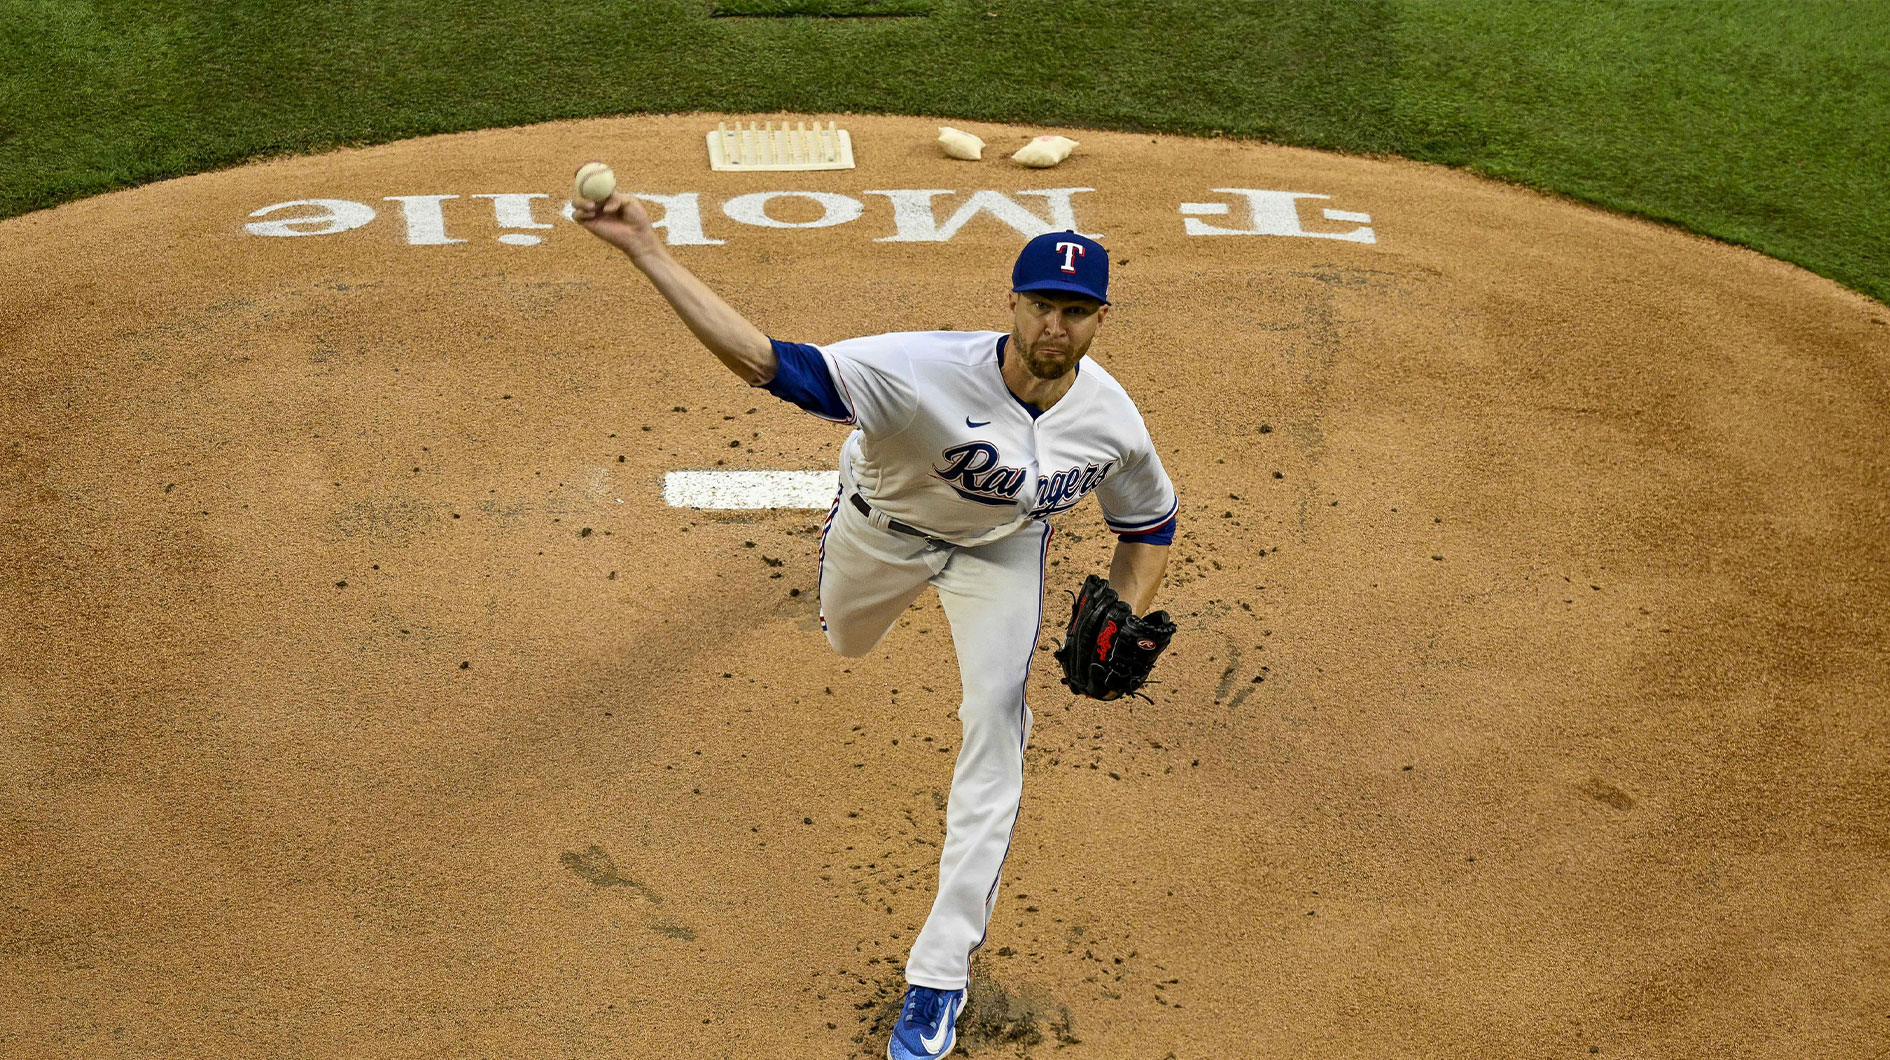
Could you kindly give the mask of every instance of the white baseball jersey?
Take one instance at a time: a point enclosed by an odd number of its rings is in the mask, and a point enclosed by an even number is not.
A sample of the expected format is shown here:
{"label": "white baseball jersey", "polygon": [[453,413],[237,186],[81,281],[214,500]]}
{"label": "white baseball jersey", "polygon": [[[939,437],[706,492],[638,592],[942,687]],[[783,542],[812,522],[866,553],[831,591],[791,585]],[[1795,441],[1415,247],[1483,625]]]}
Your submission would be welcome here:
{"label": "white baseball jersey", "polygon": [[1009,334],[983,331],[892,333],[815,346],[775,342],[779,369],[766,389],[826,419],[858,426],[842,452],[862,498],[884,515],[961,546],[993,542],[1075,506],[1094,491],[1111,530],[1127,539],[1165,544],[1172,540],[1179,502],[1134,403],[1119,383],[1096,362],[1084,356],[1071,389],[1048,410],[1040,412],[1011,394],[1000,372]]}

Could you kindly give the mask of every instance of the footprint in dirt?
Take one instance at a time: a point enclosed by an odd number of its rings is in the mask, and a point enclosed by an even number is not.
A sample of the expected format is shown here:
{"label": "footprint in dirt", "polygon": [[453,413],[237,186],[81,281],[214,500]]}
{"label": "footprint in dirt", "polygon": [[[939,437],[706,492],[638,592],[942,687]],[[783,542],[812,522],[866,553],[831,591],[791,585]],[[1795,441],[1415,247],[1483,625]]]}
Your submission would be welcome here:
{"label": "footprint in dirt", "polygon": [[1632,796],[1618,787],[1598,777],[1591,777],[1577,787],[1583,794],[1616,810],[1625,812],[1633,809],[1636,803]]}
{"label": "footprint in dirt", "polygon": [[[582,852],[567,852],[560,855],[560,863],[574,875],[600,889],[611,887],[626,887],[653,905],[662,903],[662,899],[646,885],[621,873],[610,856],[601,846],[594,844]],[[668,937],[686,941],[694,941],[696,936],[693,930],[669,916],[652,912],[646,919],[646,926],[651,930]]]}
{"label": "footprint in dirt", "polygon": [[653,903],[660,904],[661,899],[643,884],[636,880],[622,875],[613,860],[601,846],[594,844],[581,853],[567,852],[560,855],[560,863],[575,875],[596,887],[624,886],[640,894]]}

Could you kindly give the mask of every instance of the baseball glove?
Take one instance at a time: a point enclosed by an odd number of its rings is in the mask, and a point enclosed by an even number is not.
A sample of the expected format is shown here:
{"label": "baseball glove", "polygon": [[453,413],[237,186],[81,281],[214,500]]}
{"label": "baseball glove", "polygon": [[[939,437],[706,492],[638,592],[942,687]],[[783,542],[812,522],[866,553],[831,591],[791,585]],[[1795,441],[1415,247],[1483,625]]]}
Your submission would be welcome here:
{"label": "baseball glove", "polygon": [[1062,682],[1075,693],[1106,701],[1124,694],[1135,694],[1147,681],[1150,671],[1177,629],[1164,610],[1138,618],[1104,578],[1091,574],[1075,597],[1072,615],[1064,641],[1054,655],[1064,671]]}

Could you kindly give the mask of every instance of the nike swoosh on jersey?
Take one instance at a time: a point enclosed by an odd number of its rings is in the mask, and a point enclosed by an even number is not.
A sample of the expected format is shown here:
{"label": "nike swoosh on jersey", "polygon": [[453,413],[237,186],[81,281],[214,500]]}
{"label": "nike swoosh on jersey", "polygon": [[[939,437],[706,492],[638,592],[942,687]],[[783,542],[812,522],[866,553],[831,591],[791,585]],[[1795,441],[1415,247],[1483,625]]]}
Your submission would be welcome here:
{"label": "nike swoosh on jersey", "polygon": [[988,425],[992,421],[973,422],[970,417],[966,417],[965,421],[967,426],[972,428],[976,428]]}
{"label": "nike swoosh on jersey", "polygon": [[940,1022],[937,1038],[921,1036],[921,1045],[929,1053],[935,1053],[939,1051],[952,1026],[956,1010],[956,1003],[948,1001],[947,1012]]}

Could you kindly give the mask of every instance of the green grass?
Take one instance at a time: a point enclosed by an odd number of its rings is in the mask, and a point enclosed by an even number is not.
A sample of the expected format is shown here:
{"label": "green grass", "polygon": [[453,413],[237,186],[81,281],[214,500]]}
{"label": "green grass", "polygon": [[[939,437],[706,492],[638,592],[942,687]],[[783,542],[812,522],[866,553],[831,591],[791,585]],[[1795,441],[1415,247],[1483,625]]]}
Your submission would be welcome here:
{"label": "green grass", "polygon": [[878,17],[924,15],[930,13],[931,0],[715,0],[712,12],[716,17],[792,17],[803,16],[826,17]]}
{"label": "green grass", "polygon": [[312,2],[0,0],[0,217],[100,192],[280,153],[589,115],[692,110],[868,111],[1234,136],[1447,163],[1670,222],[1795,262],[1884,301],[1890,292],[1890,3],[1787,0],[1553,3],[1482,0],[1241,0],[1160,3],[1129,0],[752,0],[741,6],[847,15],[930,10],[910,17],[714,17],[714,0],[568,3],[316,0]]}

